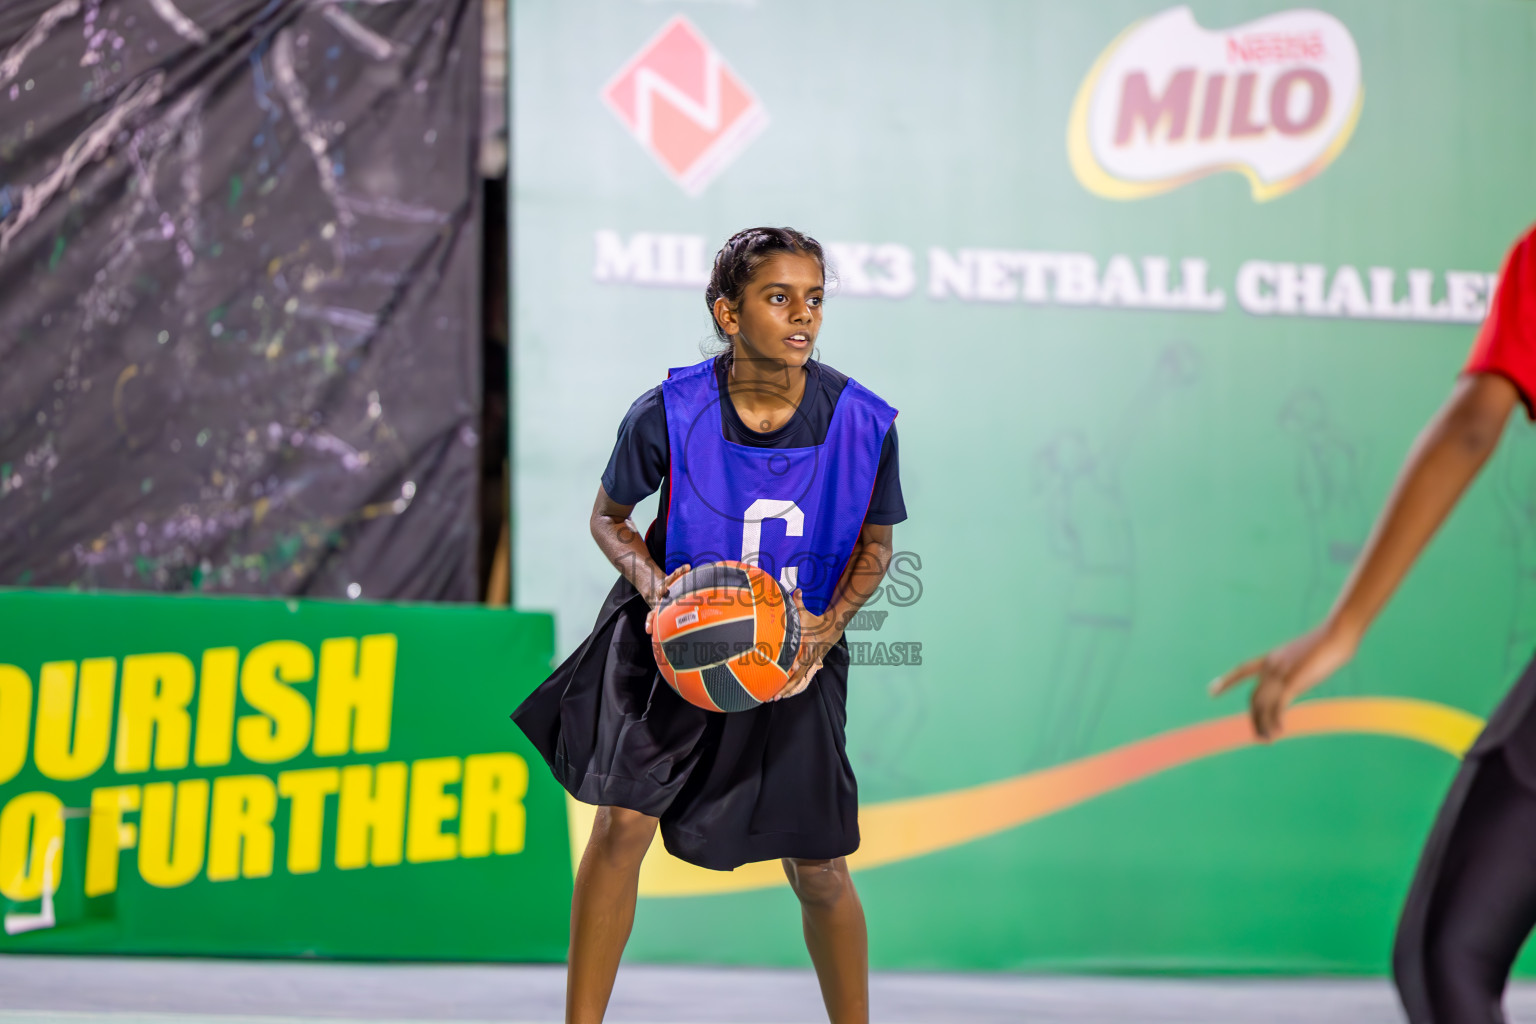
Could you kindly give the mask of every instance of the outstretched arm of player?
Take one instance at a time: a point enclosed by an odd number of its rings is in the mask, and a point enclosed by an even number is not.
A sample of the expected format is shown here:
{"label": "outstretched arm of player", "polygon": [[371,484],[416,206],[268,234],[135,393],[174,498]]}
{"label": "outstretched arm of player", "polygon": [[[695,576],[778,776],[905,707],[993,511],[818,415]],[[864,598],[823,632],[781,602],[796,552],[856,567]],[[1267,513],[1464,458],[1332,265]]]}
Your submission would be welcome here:
{"label": "outstretched arm of player", "polygon": [[1257,681],[1249,702],[1255,733],[1268,741],[1281,734],[1285,708],[1300,695],[1318,684],[1353,658],[1361,638],[1496,446],[1519,396],[1515,386],[1501,375],[1473,374],[1460,379],[1447,402],[1418,437],[1357,563],[1327,618],[1316,628],[1262,656],[1244,662],[1211,683],[1211,693],[1220,694],[1253,676]]}
{"label": "outstretched arm of player", "polygon": [[612,500],[600,485],[589,524],[594,541],[606,557],[646,600],[653,610],[647,617],[646,630],[650,632],[656,606],[667,593],[670,586],[690,570],[685,564],[668,576],[653,560],[646,546],[644,538],[629,518],[634,505],[622,505]]}
{"label": "outstretched arm of player", "polygon": [[826,654],[837,641],[860,608],[876,593],[889,567],[892,556],[893,526],[865,523],[862,527],[852,556],[834,592],[834,597],[822,615],[813,615],[806,610],[798,588],[793,594],[799,610],[801,625],[801,646],[786,686],[773,700],[795,696],[807,687]]}

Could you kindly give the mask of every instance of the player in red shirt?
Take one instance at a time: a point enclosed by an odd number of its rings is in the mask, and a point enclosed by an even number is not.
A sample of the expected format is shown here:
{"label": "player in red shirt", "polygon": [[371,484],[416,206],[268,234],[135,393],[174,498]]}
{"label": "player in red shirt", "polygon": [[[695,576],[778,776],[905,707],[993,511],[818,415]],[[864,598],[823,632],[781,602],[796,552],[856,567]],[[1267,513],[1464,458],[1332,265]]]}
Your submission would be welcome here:
{"label": "player in red shirt", "polygon": [[[1412,1024],[1503,1024],[1502,996],[1517,953],[1536,923],[1536,664],[1534,660],[1494,713],[1467,756],[1443,804],[1426,845],[1401,918],[1393,956],[1394,978]],[[1534,228],[1510,250],[1495,298],[1464,371],[1445,404],[1420,435],[1350,577],[1325,621],[1313,630],[1228,672],[1211,686],[1218,694],[1253,676],[1251,714],[1256,733],[1267,741],[1281,734],[1286,706],[1351,660],[1365,632],[1495,448],[1518,401],[1536,419],[1536,232]]]}

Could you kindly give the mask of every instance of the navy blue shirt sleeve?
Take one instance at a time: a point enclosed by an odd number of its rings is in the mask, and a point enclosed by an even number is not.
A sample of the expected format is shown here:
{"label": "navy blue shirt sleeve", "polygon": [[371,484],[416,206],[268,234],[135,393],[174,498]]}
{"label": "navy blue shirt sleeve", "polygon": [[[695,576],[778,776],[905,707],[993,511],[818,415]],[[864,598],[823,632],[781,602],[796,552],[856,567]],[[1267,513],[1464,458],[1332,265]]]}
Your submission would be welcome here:
{"label": "navy blue shirt sleeve", "polygon": [[669,468],[669,443],[662,389],[659,385],[643,395],[633,403],[620,425],[616,442],[601,480],[604,491],[615,502],[622,505],[633,505],[658,490]]}
{"label": "navy blue shirt sleeve", "polygon": [[892,525],[905,521],[907,517],[899,475],[898,441],[894,423],[889,429],[882,445],[875,482],[865,522],[872,525]]}

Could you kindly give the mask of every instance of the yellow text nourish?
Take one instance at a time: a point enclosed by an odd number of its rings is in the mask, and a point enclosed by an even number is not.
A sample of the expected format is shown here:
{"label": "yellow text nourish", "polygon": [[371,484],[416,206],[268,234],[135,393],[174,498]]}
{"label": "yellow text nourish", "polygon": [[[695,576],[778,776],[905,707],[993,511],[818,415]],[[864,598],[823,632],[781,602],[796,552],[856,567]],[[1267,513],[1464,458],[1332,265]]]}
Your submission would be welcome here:
{"label": "yellow text nourish", "polygon": [[[197,663],[181,653],[152,653],[44,663],[34,677],[18,666],[0,664],[0,786],[12,781],[30,762],[44,779],[65,783],[108,774],[77,813],[88,818],[83,886],[87,897],[114,892],[130,850],[139,876],[153,887],[180,887],[203,875],[210,882],[316,872],[328,863],[341,870],[519,853],[524,848],[528,770],[525,759],[509,751],[388,761],[398,642],[393,634],[325,639],[317,650],[294,640],[272,640],[242,653],[232,646],[206,649]],[[61,797],[44,790],[13,794],[0,808],[0,893],[14,902],[33,900],[59,886],[67,809]],[[369,762],[251,772],[249,766],[279,765],[307,754],[322,759],[375,755]],[[134,780],[133,775],[190,770],[203,777]],[[246,771],[220,773],[239,754]]]}

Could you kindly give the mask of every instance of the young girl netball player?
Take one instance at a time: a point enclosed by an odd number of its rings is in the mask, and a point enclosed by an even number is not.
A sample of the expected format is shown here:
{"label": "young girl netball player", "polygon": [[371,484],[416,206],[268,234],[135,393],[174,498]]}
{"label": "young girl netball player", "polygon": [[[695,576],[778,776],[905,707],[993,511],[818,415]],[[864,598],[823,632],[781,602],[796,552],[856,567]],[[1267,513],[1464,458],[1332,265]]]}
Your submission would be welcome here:
{"label": "young girl netball player", "polygon": [[[1536,668],[1534,661],[1497,709],[1463,762],[1427,842],[1400,922],[1393,959],[1395,981],[1412,1024],[1503,1024],[1502,998],[1512,964],[1536,919]],[[1352,574],[1327,618],[1314,630],[1232,670],[1212,685],[1218,694],[1250,676],[1258,678],[1250,703],[1257,735],[1268,740],[1280,734],[1285,706],[1349,662],[1366,630],[1496,446],[1518,400],[1536,417],[1536,233],[1533,229],[1510,252],[1496,296],[1460,381],[1418,440]]]}
{"label": "young girl netball player", "polygon": [[[867,942],[864,916],[844,859],[858,847],[856,783],[843,745],[849,656],[842,628],[878,585],[890,561],[892,526],[906,518],[898,476],[895,410],[849,377],[812,359],[822,321],[826,261],[817,241],[792,229],[754,228],[737,234],[718,252],[705,298],[726,352],[671,375],[638,399],[625,416],[590,517],[594,541],[620,572],[589,637],[512,715],[574,798],[598,805],[596,822],[575,879],[567,993],[567,1024],[601,1021],[633,921],[641,861],[658,827],[670,853],[705,868],[728,870],[748,862],[779,858],[801,905],[805,938],[833,1024],[867,1022]],[[794,590],[802,615],[802,644],[785,688],[767,704],[736,713],[707,712],[679,698],[658,672],[648,635],[656,606],[692,563],[753,556]],[[628,519],[634,504],[660,487],[658,517],[642,541]]]}

